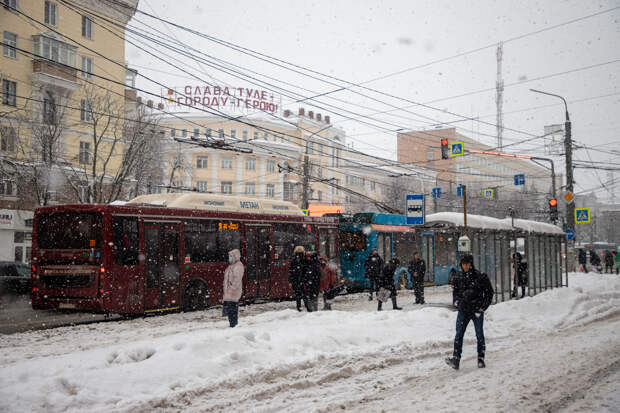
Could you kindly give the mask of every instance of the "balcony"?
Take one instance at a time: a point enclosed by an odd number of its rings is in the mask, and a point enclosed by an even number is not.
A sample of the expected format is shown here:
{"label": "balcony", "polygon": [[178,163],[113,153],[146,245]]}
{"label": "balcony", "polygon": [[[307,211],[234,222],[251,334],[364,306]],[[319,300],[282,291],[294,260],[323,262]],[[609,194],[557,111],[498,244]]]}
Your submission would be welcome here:
{"label": "balcony", "polygon": [[45,74],[66,80],[73,83],[78,83],[77,69],[66,66],[53,62],[46,60],[42,60],[38,59],[33,61],[33,73],[41,73]]}

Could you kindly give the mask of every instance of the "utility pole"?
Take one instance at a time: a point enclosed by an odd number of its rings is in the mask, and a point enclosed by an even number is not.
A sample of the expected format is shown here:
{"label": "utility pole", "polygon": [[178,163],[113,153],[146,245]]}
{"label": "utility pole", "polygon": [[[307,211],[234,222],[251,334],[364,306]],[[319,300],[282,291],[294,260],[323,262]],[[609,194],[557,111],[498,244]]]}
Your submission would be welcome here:
{"label": "utility pole", "polygon": [[463,202],[464,220],[464,227],[465,235],[469,234],[468,233],[467,220],[467,186],[465,185],[461,185],[462,187]]}
{"label": "utility pole", "polygon": [[[334,125],[330,124],[329,125],[318,130],[314,132],[306,138],[305,152],[304,159],[303,170],[302,193],[302,209],[308,209],[309,205],[309,176],[310,172],[309,151],[309,146],[310,138],[327,129],[331,128]],[[302,134],[303,137],[303,131]]]}
{"label": "utility pole", "polygon": [[501,151],[503,146],[503,100],[504,82],[502,76],[503,43],[504,42],[499,42],[496,53],[497,57],[497,69],[496,92],[496,112],[497,146],[499,151]]}

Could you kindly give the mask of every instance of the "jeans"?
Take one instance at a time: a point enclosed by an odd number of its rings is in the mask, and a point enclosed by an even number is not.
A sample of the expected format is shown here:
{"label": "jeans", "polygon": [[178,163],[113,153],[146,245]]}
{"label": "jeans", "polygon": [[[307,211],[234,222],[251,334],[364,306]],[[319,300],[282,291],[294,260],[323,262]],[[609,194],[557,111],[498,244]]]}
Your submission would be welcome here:
{"label": "jeans", "polygon": [[462,353],[463,339],[467,326],[470,320],[473,320],[473,322],[477,339],[477,348],[478,358],[485,358],[485,341],[483,329],[483,325],[484,313],[480,313],[479,318],[472,314],[465,313],[459,309],[456,322],[456,333],[454,341],[454,350],[453,357],[460,359]]}
{"label": "jeans", "polygon": [[236,302],[225,301],[224,303],[223,301],[223,315],[227,316],[229,321],[230,327],[234,327],[237,325],[238,321],[238,303]]}

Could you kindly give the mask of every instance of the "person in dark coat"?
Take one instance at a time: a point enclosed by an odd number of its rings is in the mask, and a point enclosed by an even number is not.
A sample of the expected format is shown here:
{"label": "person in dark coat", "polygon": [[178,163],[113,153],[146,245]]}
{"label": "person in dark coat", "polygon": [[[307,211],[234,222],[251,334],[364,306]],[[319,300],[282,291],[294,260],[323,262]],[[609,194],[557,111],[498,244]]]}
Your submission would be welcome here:
{"label": "person in dark coat", "polygon": [[581,271],[586,272],[587,272],[587,257],[586,253],[584,249],[579,249],[578,257],[578,261],[580,266]]}
{"label": "person in dark coat", "polygon": [[613,273],[614,265],[614,257],[610,250],[606,250],[604,253],[605,271],[605,273]]}
{"label": "person in dark coat", "polygon": [[512,297],[517,297],[518,286],[522,287],[521,288],[522,292],[521,298],[524,298],[525,294],[525,288],[528,283],[527,263],[523,261],[522,256],[519,252],[516,252],[513,257],[513,267],[515,271],[514,290],[513,288]]}
{"label": "person in dark coat", "polygon": [[[392,258],[387,265],[384,266],[381,276],[377,280],[377,288],[379,289],[384,288],[390,291],[390,295],[394,311],[395,310],[402,310],[402,308],[397,306],[396,295],[396,286],[394,282],[394,278],[395,272],[401,262],[396,258]],[[378,300],[378,311],[382,311],[382,301]]]}
{"label": "person in dark coat", "polygon": [[426,268],[425,261],[420,258],[420,253],[415,251],[414,255],[414,259],[409,263],[408,269],[411,276],[415,297],[416,297],[415,304],[424,304],[424,280]]}
{"label": "person in dark coat", "polygon": [[304,279],[304,284],[305,296],[307,297],[306,304],[306,308],[308,312],[317,311],[318,309],[318,299],[320,291],[321,273],[320,261],[317,253],[313,251],[308,259]]}
{"label": "person in dark coat", "polygon": [[600,273],[602,268],[601,267],[601,260],[599,256],[596,252],[595,250],[590,250],[590,263],[593,271],[598,272]]}
{"label": "person in dark coat", "polygon": [[490,281],[487,275],[480,272],[474,268],[473,260],[473,256],[468,254],[463,256],[460,262],[461,270],[455,277],[453,281],[453,303],[458,309],[458,313],[456,321],[456,333],[454,341],[454,347],[453,356],[446,359],[446,363],[455,369],[459,369],[464,334],[469,321],[473,321],[477,339],[478,367],[485,368],[484,356],[485,358],[485,341],[483,327],[484,313],[491,304],[494,291]]}
{"label": "person in dark coat", "polygon": [[305,250],[303,246],[296,246],[294,250],[294,256],[291,262],[289,270],[289,282],[293,290],[296,302],[297,310],[302,311],[301,304],[302,298],[306,304],[306,300],[304,292],[304,281],[306,270],[308,263],[305,254]]}
{"label": "person in dark coat", "polygon": [[370,293],[369,300],[371,301],[373,296],[373,292],[378,290],[377,284],[377,279],[381,277],[382,268],[384,264],[382,258],[378,255],[377,248],[373,248],[371,253],[368,257],[365,262],[365,271],[366,275],[370,282]]}

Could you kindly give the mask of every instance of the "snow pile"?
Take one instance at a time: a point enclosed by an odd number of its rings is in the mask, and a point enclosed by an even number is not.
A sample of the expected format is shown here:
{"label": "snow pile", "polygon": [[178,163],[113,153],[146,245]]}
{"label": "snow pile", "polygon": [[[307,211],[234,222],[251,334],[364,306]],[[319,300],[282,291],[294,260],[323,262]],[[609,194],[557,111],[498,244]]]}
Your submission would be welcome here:
{"label": "snow pile", "polygon": [[[340,396],[357,396],[357,386],[346,381],[370,370],[384,371],[387,366],[403,364],[413,381],[426,359],[435,362],[451,352],[456,314],[448,308],[431,306],[421,307],[406,303],[404,311],[372,311],[375,303],[368,303],[365,295],[359,295],[366,307],[359,310],[303,313],[288,309],[241,317],[238,328],[229,329],[226,321],[207,321],[206,313],[194,313],[191,319],[153,327],[162,317],[33,332],[0,337],[0,411],[130,411],[177,410],[202,400],[215,411],[235,409],[235,401],[249,399],[266,409],[282,410],[295,394],[312,391],[302,411],[321,409],[331,411]],[[620,276],[572,274],[569,288],[549,290],[534,297],[493,305],[484,319],[488,349],[511,348],[520,341],[541,334],[576,328],[598,320],[611,319],[620,315]],[[471,357],[475,352],[473,325],[466,333],[464,357]],[[281,393],[280,409],[270,405]],[[328,385],[329,392],[321,396],[321,386]],[[604,338],[620,342],[617,336]],[[257,404],[250,404],[255,411],[260,410]]]}

